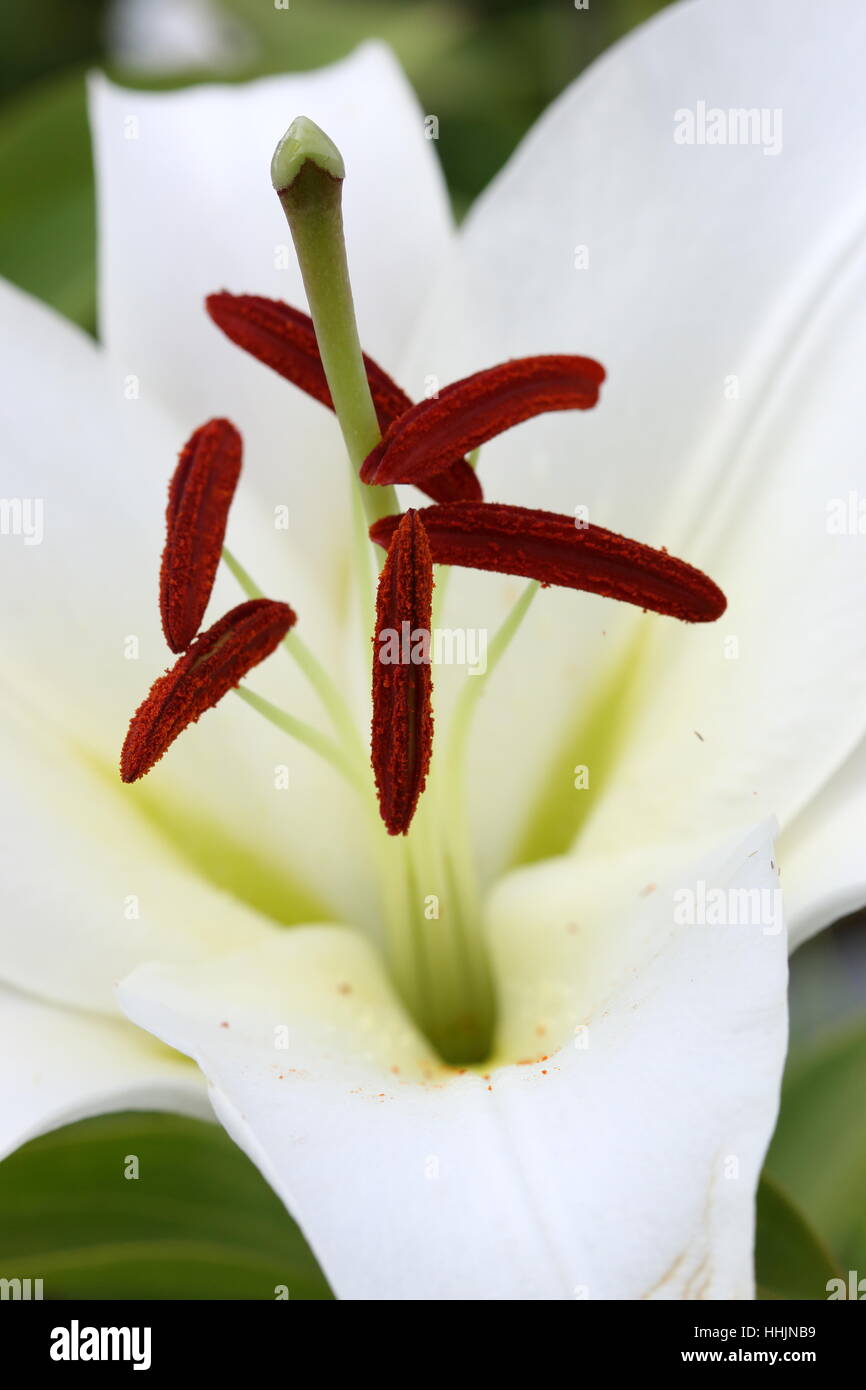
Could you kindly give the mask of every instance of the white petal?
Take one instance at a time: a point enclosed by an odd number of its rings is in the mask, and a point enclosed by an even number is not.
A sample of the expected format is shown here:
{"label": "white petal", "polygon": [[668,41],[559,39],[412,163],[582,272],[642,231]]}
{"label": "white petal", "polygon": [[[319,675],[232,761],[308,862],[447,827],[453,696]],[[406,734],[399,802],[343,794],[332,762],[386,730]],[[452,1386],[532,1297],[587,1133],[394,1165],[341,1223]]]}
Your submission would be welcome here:
{"label": "white petal", "polygon": [[858,909],[866,899],[866,858],[863,845],[863,827],[866,822],[866,744],[862,743],[781,838],[779,850],[784,883],[791,944],[794,948],[825,926]]}
{"label": "white petal", "polygon": [[[434,287],[426,326],[413,352],[409,388],[434,371],[444,380],[517,353],[573,351],[596,355],[610,372],[597,410],[539,418],[484,448],[480,471],[490,497],[569,512],[586,504],[592,520],[678,553],[709,571],[730,595],[730,612],[712,632],[697,634],[652,616],[642,621],[601,600],[540,598],[494,695],[474,746],[480,833],[495,841],[520,826],[527,778],[560,789],[559,824],[577,823],[570,766],[594,761],[598,788],[614,787],[597,736],[587,749],[586,709],[594,695],[606,705],[605,738],[627,740],[629,756],[597,848],[640,834],[674,837],[697,816],[726,833],[767,806],[786,820],[805,803],[861,737],[866,709],[866,549],[854,539],[826,535],[827,502],[861,486],[858,463],[866,409],[856,370],[866,348],[866,262],[861,191],[849,172],[862,161],[866,98],[857,56],[866,41],[866,12],[856,3],[838,3],[818,22],[810,0],[672,6],[597,62],[545,115],[466,222],[454,263]],[[756,108],[767,122],[765,143],[685,146],[674,140],[677,113],[700,103],[726,111]],[[631,672],[621,664],[636,631],[644,631],[653,671],[641,692],[646,717],[632,727],[637,700],[618,710],[615,697]],[[490,578],[483,607],[474,576],[467,601],[455,584],[454,605],[494,624],[506,601],[507,586]],[[530,682],[545,716],[528,721],[523,714]],[[726,660],[722,644],[727,635],[739,637],[740,660]],[[776,111],[780,111],[782,152],[772,153]]]}
{"label": "white petal", "polygon": [[[55,698],[58,715],[74,719],[78,735],[85,739],[114,716],[116,731],[122,730],[124,714],[143,698],[141,664],[122,659],[126,634],[138,636],[142,659],[152,665],[164,655],[155,601],[150,604],[145,628],[131,618],[129,596],[135,585],[147,586],[155,600],[163,520],[159,504],[148,506],[142,490],[150,471],[167,480],[179,442],[163,436],[155,413],[123,398],[123,380],[113,377],[94,342],[54,312],[5,283],[0,283],[0,363],[5,383],[0,412],[4,446],[4,494],[11,504],[0,556],[5,594],[3,638],[7,653],[2,672],[7,680],[13,663],[17,682],[63,681],[63,700]],[[11,508],[16,499],[21,505],[20,519]]]}
{"label": "white petal", "polygon": [[[132,1019],[197,1060],[208,1078],[217,1115],[299,1219],[338,1295],[358,1299],[750,1298],[754,1189],[776,1110],[785,1034],[785,934],[764,935],[759,926],[671,927],[671,902],[661,894],[644,909],[656,917],[644,937],[654,945],[579,1022],[589,1024],[589,1048],[570,1046],[532,1063],[491,1067],[490,1077],[441,1071],[424,1078],[423,1044],[410,1033],[368,946],[339,928],[293,931],[260,950],[198,969],[144,966],[120,986],[121,1004]],[[712,887],[774,889],[768,840],[753,836],[722,863],[698,868]],[[538,923],[523,913],[524,961]],[[605,931],[622,932],[628,921],[606,920]],[[536,917],[547,917],[540,880]],[[507,884],[496,911],[507,911]]]}
{"label": "white petal", "polygon": [[153,1044],[153,1040],[122,1021],[111,1021],[52,1006],[7,989],[0,990],[0,1158],[48,1130],[102,1113],[126,1110],[168,1111],[211,1119],[206,1093],[196,1072],[182,1059]]}
{"label": "white petal", "polygon": [[582,843],[587,852],[641,835],[674,839],[732,831],[751,805],[755,814],[775,813],[786,827],[856,747],[863,734],[866,709],[866,550],[860,534],[836,534],[828,528],[830,500],[846,498],[859,484],[853,442],[866,427],[856,364],[866,350],[866,317],[849,313],[849,305],[866,297],[866,254],[857,256],[816,308],[799,350],[792,350],[777,379],[777,388],[732,459],[726,488],[720,483],[704,528],[696,527],[696,546],[730,601],[720,623],[695,630],[658,629],[631,696],[636,710],[624,749]]}
{"label": "white petal", "polygon": [[99,192],[101,327],[104,341],[123,370],[138,375],[143,396],[160,398],[186,430],[213,414],[229,414],[244,434],[254,476],[268,507],[289,505],[293,532],[323,566],[322,583],[339,564],[347,542],[348,466],[335,422],[327,411],[225,340],[203,311],[203,297],[221,288],[276,297],[307,307],[288,230],[268,174],[273,148],[295,115],[306,114],[327,130],[344,154],[347,170],[344,213],[350,266],[363,345],[387,367],[395,361],[450,234],[447,202],[431,142],[425,139],[422,114],[387,48],[369,43],[348,59],[316,72],[266,79],[235,87],[207,86],[164,94],[126,91],[97,78],[92,85],[92,113]]}
{"label": "white petal", "polygon": [[182,841],[174,843],[142,811],[143,803],[121,785],[116,774],[83,757],[48,721],[34,721],[30,713],[0,694],[0,743],[6,790],[0,817],[0,871],[4,886],[4,911],[0,920],[0,979],[43,997],[85,1009],[116,1014],[112,984],[141,961],[157,957],[186,962],[236,950],[264,939],[271,929],[265,917],[207,883],[185,855]]}

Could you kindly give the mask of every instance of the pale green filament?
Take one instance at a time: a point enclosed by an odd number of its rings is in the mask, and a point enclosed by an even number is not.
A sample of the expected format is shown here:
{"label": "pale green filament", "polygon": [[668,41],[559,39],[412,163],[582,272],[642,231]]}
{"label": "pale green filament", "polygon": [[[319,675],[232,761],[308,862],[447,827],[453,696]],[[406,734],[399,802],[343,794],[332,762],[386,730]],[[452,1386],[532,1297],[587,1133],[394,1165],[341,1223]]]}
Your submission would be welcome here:
{"label": "pale green filament", "polygon": [[[299,636],[296,629],[292,629],[283,640],[283,645],[318,695],[337,732],[364,762],[366,754],[357,726],[345,701],[325,668]],[[222,552],[222,559],[248,598],[258,598],[264,595],[249,573],[224,545]]]}
{"label": "pale green filament", "polygon": [[243,686],[235,688],[236,694],[271,723],[298,742],[315,752],[334,767],[364,796],[367,792],[367,787],[354,760],[348,757],[339,746],[310,725],[278,707],[268,700]]}
{"label": "pale green filament", "polygon": [[407,925],[411,933],[416,967],[428,984],[418,1017],[426,1033],[444,1059],[454,1064],[470,1065],[483,1061],[490,1053],[494,1020],[494,1001],[490,976],[479,931],[480,921],[474,904],[466,900],[454,866],[455,834],[462,833],[452,816],[454,808],[443,801],[435,758],[427,787],[406,840],[407,872],[411,895],[411,910]]}
{"label": "pale green filament", "polygon": [[519,630],[532,602],[540,587],[538,581],[530,581],[491,641],[488,651],[486,669],[484,673],[467,680],[457,703],[451,725],[449,745],[447,751],[447,779],[450,793],[455,791],[461,780],[461,771],[465,756],[466,741],[473,714],[491,676]]}
{"label": "pale green filament", "polygon": [[236,580],[245,594],[249,599],[265,597],[263,593],[253,580],[248,572],[233,555],[226,546],[222,547],[221,558]]}
{"label": "pale green filament", "polygon": [[430,792],[436,796],[439,825],[447,827],[447,864],[452,886],[460,955],[463,965],[466,992],[474,1002],[485,1047],[476,1056],[483,1057],[491,1044],[495,1015],[494,987],[482,930],[482,906],[473,865],[464,780],[468,735],[474,713],[492,675],[517,634],[540,586],[531,580],[495,634],[488,649],[486,670],[483,674],[467,678],[454,710],[443,760]]}

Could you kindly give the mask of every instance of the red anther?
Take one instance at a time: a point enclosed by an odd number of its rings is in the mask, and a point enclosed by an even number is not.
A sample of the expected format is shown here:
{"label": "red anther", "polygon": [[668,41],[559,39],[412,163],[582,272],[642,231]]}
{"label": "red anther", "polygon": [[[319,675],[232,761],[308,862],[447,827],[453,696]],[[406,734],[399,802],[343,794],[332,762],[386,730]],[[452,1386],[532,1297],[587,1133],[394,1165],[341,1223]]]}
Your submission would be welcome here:
{"label": "red anther", "polygon": [[196,431],[183,449],[169,487],[166,544],[163,552],[160,579],[160,609],[164,634],[172,652],[184,652],[195,637],[206,611],[220,559],[229,510],[241,470],[242,443],[239,433],[227,419],[213,419]]}
{"label": "red anther", "polygon": [[187,727],[213,706],[255,666],[270,655],[297,620],[289,605],[261,598],[247,601],[231,610],[209,629],[198,636],[190,648],[167,673],[158,678],[131,721],[121,754],[121,777],[124,782],[134,782],[146,774]]}
{"label": "red anther", "polygon": [[[431,699],[432,685],[429,659],[433,580],[430,550],[419,512],[410,510],[397,520],[385,565],[379,579],[373,665],[372,761],[382,819],[390,835],[407,833],[426,780],[432,750],[433,720]],[[400,659],[387,661],[394,644],[400,645]],[[418,660],[417,640],[423,645],[426,633],[426,648]]]}
{"label": "red anther", "polygon": [[368,484],[412,483],[420,487],[454,460],[515,425],[541,413],[573,409],[589,409],[596,404],[605,369],[593,359],[562,354],[513,359],[460,380],[444,388],[438,397],[419,402],[395,421],[361,467],[361,479]]}
{"label": "red anther", "polygon": [[[434,563],[458,565],[510,574],[540,581],[544,585],[557,585],[596,593],[689,622],[715,621],[726,610],[726,596],[705,574],[673,556],[594,525],[578,528],[573,517],[508,505],[491,503],[459,503],[423,508],[420,513]],[[389,551],[402,520],[398,515],[378,520],[370,529],[371,538]]]}
{"label": "red anther", "polygon": [[[230,340],[333,411],[333,403],[320,357],[313,322],[309,316],[281,301],[253,295],[235,295],[225,291],[209,295],[205,302],[210,317]],[[380,429],[384,432],[403,414],[412,408],[412,400],[373,359],[364,353],[363,358]],[[439,502],[454,500],[481,500],[481,487],[474,472],[463,458],[456,458],[437,480],[437,486],[427,494]]]}
{"label": "red anther", "polygon": [[[307,315],[280,301],[252,295],[235,295],[225,291],[209,295],[205,301],[207,311],[211,318],[230,340],[329,408],[333,409],[330,392],[320,358],[312,319]],[[395,417],[394,412],[387,414],[388,424]],[[394,383],[390,383],[395,392],[400,392]]]}
{"label": "red anther", "polygon": [[469,502],[479,503],[483,501],[483,492],[478,476],[466,459],[461,458],[440,472],[425,479],[417,484],[421,491],[438,503]]}

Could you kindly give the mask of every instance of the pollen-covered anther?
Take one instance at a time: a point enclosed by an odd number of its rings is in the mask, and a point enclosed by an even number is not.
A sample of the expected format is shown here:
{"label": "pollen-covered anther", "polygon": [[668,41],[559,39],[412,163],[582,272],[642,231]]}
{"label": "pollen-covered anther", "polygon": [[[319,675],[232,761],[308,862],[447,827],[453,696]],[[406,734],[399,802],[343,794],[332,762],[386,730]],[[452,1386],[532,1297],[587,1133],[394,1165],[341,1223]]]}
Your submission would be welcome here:
{"label": "pollen-covered anther", "polygon": [[[410,509],[399,519],[379,581],[373,663],[372,763],[382,819],[390,835],[407,833],[425,783],[431,757],[433,729],[432,690],[429,651],[433,582],[432,559],[425,529],[418,512]],[[411,635],[410,650],[404,650],[403,633]],[[392,660],[394,644],[400,648],[400,659]],[[422,639],[420,652],[414,641],[420,633]]]}
{"label": "pollen-covered anther", "polygon": [[182,732],[211,708],[255,666],[271,654],[297,620],[289,605],[261,598],[247,601],[234,608],[204,633],[200,634],[189,649],[167,673],[157,679],[146,698],[133,717],[121,753],[121,779],[127,783],[136,781],[150,770]]}
{"label": "pollen-covered anther", "polygon": [[227,419],[213,419],[196,431],[185,445],[170,483],[166,518],[167,530],[160,575],[160,607],[163,630],[170,649],[176,653],[185,651],[197,634],[209,600],[220,559],[228,515],[241,470],[242,442],[237,430]]}
{"label": "pollen-covered anther", "polygon": [[435,397],[418,403],[394,422],[364,462],[360,473],[364,483],[381,485],[411,483],[423,488],[455,458],[466,454],[497,435],[534,416],[547,412],[591,408],[596,404],[605,373],[603,366],[591,358],[566,355],[545,355],[510,360],[450,384]]}
{"label": "pollen-covered anther", "polygon": [[[594,525],[579,527],[570,516],[496,503],[457,504],[424,508],[420,512],[434,563],[462,566],[526,577],[543,583],[592,592],[690,622],[708,622],[718,619],[726,609],[726,597],[710,578],[681,559]],[[384,518],[369,529],[372,539],[387,549],[392,545],[402,523],[399,515]]]}
{"label": "pollen-covered anther", "polygon": [[[210,318],[232,342],[332,411],[333,403],[320,357],[314,326],[310,316],[281,301],[248,294],[237,295],[222,291],[208,296],[205,302]],[[375,360],[363,353],[363,360],[380,430],[385,433],[399,417],[412,409],[412,401]],[[463,457],[456,458],[423,489],[437,502],[457,500],[478,501],[482,498],[481,486],[474,471]]]}

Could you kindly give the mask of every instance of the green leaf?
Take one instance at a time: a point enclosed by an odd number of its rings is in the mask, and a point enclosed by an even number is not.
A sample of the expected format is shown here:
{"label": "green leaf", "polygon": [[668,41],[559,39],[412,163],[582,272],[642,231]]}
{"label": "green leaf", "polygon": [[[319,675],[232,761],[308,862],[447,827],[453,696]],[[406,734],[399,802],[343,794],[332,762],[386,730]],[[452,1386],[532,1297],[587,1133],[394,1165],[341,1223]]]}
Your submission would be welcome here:
{"label": "green leaf", "polygon": [[[92,168],[83,74],[79,72],[29,90],[26,96],[5,107],[0,133],[0,273],[92,332],[96,320],[95,221]],[[46,168],[50,163],[51,176],[46,178]]]}
{"label": "green leaf", "polygon": [[278,71],[300,71],[336,61],[365,41],[375,37],[389,43],[408,72],[427,65],[438,65],[475,21],[461,7],[435,0],[421,0],[410,8],[393,0],[321,0],[315,5],[300,5],[277,9],[273,4],[262,5],[259,0],[222,0],[221,8],[238,20],[256,43],[255,66]]}
{"label": "green leaf", "polygon": [[834,1250],[845,1268],[866,1270],[866,1022],[861,1021],[857,1026],[799,1056],[790,1067],[783,1086],[781,1114],[765,1168],[790,1193],[824,1241]]}
{"label": "green leaf", "polygon": [[832,1256],[780,1186],[765,1176],[760,1183],[757,1202],[756,1277],[758,1297],[763,1300],[825,1300],[827,1282],[841,1273]]}
{"label": "green leaf", "polygon": [[[45,1299],[274,1299],[277,1286],[286,1285],[290,1299],[318,1300],[331,1298],[328,1286],[296,1224],[250,1162],[217,1125],[165,1114],[129,1113],[93,1119],[58,1130],[33,1141],[0,1164],[0,1278],[43,1278]],[[138,1177],[126,1176],[137,1158]]]}
{"label": "green leaf", "polygon": [[104,13],[111,0],[27,0],[26,4],[0,4],[0,93],[5,101],[16,90],[51,73],[96,61],[101,53],[104,27]]}

